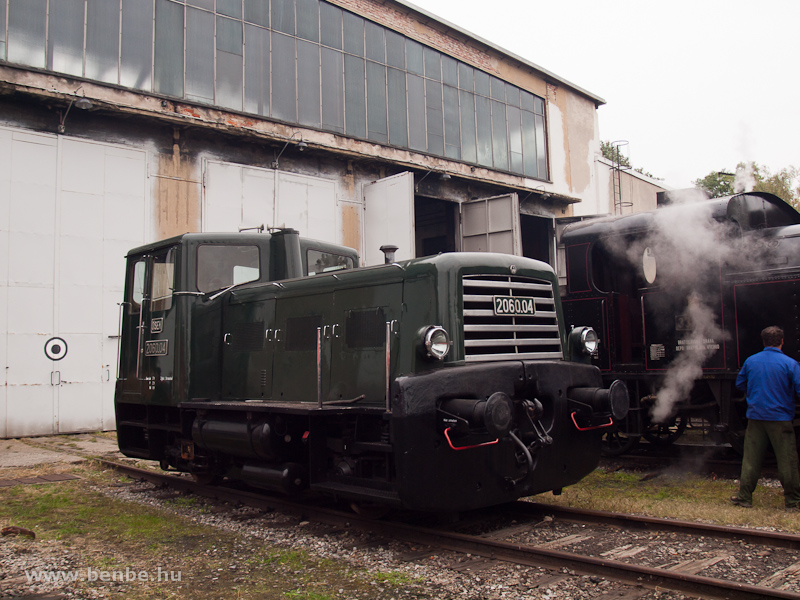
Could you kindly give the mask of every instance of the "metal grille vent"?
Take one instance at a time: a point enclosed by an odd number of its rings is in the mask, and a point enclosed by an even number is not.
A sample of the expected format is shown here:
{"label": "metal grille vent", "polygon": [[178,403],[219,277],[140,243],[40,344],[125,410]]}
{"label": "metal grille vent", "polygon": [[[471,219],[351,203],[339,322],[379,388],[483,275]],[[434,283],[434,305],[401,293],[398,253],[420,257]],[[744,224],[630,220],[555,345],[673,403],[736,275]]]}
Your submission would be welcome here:
{"label": "metal grille vent", "polygon": [[[467,362],[509,359],[563,359],[563,354],[552,283],[548,281],[521,277],[497,275],[472,275],[462,277],[465,357]],[[514,315],[495,314],[495,297],[515,298],[525,299],[524,305],[528,306],[531,299],[536,310],[534,314]]]}
{"label": "metal grille vent", "polygon": [[233,331],[231,349],[237,352],[250,352],[262,350],[264,346],[264,322],[246,322],[234,324]]}
{"label": "metal grille vent", "polygon": [[386,327],[386,318],[382,307],[363,310],[355,310],[349,312],[346,319],[345,330],[346,334],[345,338],[347,347],[354,348],[380,347],[384,345],[386,337],[385,331]]}

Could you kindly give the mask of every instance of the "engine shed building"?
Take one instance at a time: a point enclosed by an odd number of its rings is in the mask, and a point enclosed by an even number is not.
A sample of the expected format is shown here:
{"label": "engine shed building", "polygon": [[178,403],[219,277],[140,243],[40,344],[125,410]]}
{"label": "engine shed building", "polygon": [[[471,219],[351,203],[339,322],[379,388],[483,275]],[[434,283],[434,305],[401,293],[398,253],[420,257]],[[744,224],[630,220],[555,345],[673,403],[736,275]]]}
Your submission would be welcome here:
{"label": "engine shed building", "polygon": [[397,245],[397,260],[453,250],[505,251],[555,263],[555,218],[608,212],[608,166],[600,162],[597,109],[604,100],[556,75],[401,0],[0,0],[0,365],[0,438],[114,428],[113,393],[125,253],[134,246],[190,231],[229,231],[286,225],[308,236],[357,248],[364,264],[382,263],[381,244]]}

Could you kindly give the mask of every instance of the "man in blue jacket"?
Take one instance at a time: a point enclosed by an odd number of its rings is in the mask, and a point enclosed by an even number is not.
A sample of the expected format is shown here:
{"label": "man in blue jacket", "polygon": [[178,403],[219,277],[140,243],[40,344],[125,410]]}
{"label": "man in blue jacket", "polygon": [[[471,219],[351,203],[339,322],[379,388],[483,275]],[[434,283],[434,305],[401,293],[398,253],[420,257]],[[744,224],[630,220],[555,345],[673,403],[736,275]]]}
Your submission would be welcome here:
{"label": "man in blue jacket", "polygon": [[798,455],[792,422],[795,416],[795,395],[800,396],[800,365],[782,352],[784,333],[779,327],[771,326],[761,332],[764,350],[751,356],[745,361],[736,381],[737,388],[746,392],[748,425],[746,429],[739,492],[730,499],[733,504],[747,508],[752,507],[752,496],[759,478],[763,459],[770,444],[776,456],[779,478],[784,490],[785,506],[790,509],[800,509],[800,473],[798,469]]}

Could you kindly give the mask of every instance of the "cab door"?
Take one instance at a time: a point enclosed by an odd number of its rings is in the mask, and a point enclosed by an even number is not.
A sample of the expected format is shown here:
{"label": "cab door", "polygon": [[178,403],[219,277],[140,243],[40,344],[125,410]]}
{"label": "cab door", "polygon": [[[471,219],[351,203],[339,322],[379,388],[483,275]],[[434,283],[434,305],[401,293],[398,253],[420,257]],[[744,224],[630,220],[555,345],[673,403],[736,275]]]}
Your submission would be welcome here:
{"label": "cab door", "polygon": [[173,384],[175,373],[177,307],[173,297],[177,248],[171,247],[129,259],[127,296],[123,308],[123,332],[119,375],[122,401],[153,404],[172,404],[174,396]]}

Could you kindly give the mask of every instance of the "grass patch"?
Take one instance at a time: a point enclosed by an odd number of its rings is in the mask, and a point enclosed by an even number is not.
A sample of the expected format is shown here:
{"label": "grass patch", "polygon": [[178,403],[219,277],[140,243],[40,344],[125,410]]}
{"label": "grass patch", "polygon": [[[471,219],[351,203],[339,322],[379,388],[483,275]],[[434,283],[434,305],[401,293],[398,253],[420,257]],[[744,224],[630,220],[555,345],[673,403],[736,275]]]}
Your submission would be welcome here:
{"label": "grass patch", "polygon": [[[83,581],[71,584],[69,589],[83,595],[95,595],[101,592],[106,596],[137,600],[215,598],[245,600],[266,599],[331,600],[339,598],[425,598],[424,585],[409,585],[410,579],[397,574],[375,575],[341,561],[319,559],[304,551],[274,546],[265,541],[206,526],[168,510],[126,502],[109,497],[94,487],[127,485],[126,479],[89,462],[71,468],[82,479],[54,484],[28,485],[0,488],[0,527],[14,525],[33,530],[37,536],[35,540],[16,539],[10,542],[15,552],[29,554],[55,547],[58,554],[66,550],[73,558],[72,567],[84,575],[102,571],[120,579],[110,581]],[[181,497],[165,503],[177,510],[196,507],[203,502],[193,497]],[[123,581],[125,573],[149,573],[151,581]],[[153,580],[159,569],[165,576],[161,581]],[[13,577],[24,573],[8,573]],[[376,590],[377,581],[383,589]]]}
{"label": "grass patch", "polygon": [[800,513],[784,510],[783,488],[759,485],[754,494],[754,509],[744,509],[731,505],[729,498],[737,492],[738,484],[731,480],[711,479],[684,473],[665,472],[658,474],[624,471],[609,471],[599,468],[577,484],[564,489],[561,496],[545,494],[530,498],[537,502],[587,509],[603,510],[738,526],[777,528],[792,532],[800,532]]}

